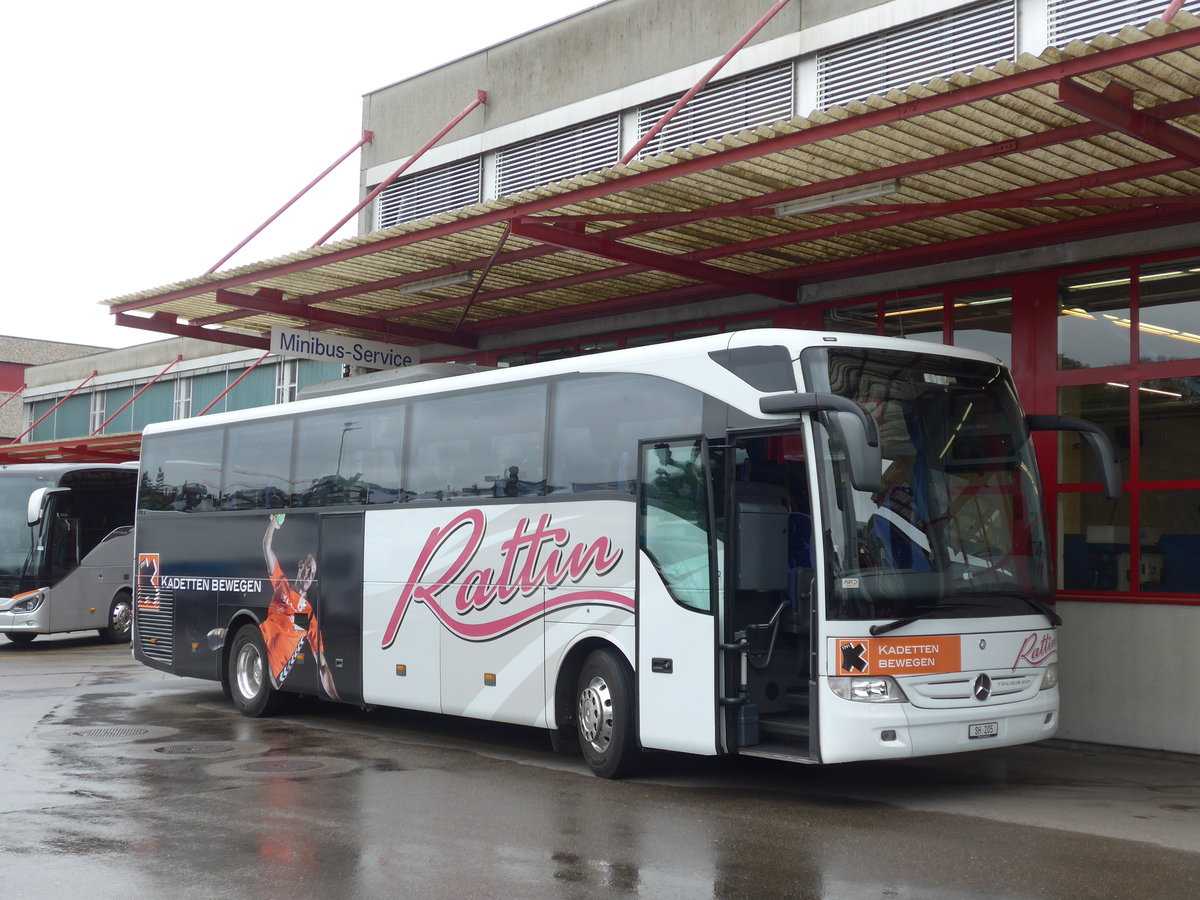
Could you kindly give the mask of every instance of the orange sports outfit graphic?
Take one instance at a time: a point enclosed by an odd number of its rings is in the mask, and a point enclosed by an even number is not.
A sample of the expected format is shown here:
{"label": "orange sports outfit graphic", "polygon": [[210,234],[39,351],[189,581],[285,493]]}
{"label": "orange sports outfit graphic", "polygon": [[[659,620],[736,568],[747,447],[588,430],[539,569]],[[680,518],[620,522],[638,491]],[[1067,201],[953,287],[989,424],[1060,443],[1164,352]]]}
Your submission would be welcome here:
{"label": "orange sports outfit graphic", "polygon": [[[272,683],[277,690],[289,674],[306,639],[318,667],[321,685],[329,697],[337,700],[339,696],[325,657],[323,641],[317,619],[307,598],[307,591],[315,579],[317,566],[314,558],[310,553],[302,559],[298,566],[296,583],[300,589],[296,589],[286,576],[273,549],[274,534],[285,523],[285,514],[271,515],[263,540],[264,555],[273,589],[273,594],[265,619],[259,627],[266,648]],[[306,622],[298,622],[296,616],[307,616]]]}
{"label": "orange sports outfit graphic", "polygon": [[[287,676],[306,638],[313,653],[323,656],[323,644],[318,624],[304,593],[295,590],[276,560],[270,576],[274,591],[266,619],[260,627],[267,650],[273,682],[277,688]],[[294,618],[297,614],[309,616],[307,628],[299,626]]]}

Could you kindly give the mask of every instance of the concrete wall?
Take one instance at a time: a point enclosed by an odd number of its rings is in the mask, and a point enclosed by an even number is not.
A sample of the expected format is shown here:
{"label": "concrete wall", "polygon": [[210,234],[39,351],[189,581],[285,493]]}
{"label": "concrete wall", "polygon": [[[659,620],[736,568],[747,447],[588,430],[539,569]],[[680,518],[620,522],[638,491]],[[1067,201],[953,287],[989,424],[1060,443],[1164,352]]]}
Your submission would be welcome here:
{"label": "concrete wall", "polygon": [[241,347],[185,338],[172,338],[115,350],[107,350],[76,358],[38,366],[27,371],[26,378],[31,393],[38,393],[35,389],[51,385],[76,385],[95,371],[99,373],[99,382],[104,383],[106,375],[137,373],[133,377],[142,379],[144,369],[161,369],[181,354],[185,360],[197,360],[229,353],[237,353],[254,358],[262,354]]}
{"label": "concrete wall", "polygon": [[[416,150],[474,98],[476,90],[488,90],[488,103],[456,127],[451,139],[458,141],[543,113],[652,79],[664,73],[684,70],[723,56],[770,7],[768,0],[614,0],[365,96],[363,126],[375,132],[374,142],[363,149],[363,169],[404,157]],[[885,2],[881,0],[792,0],[755,36],[750,46],[792,34]],[[690,76],[689,84],[704,73],[705,65]]]}
{"label": "concrete wall", "polygon": [[1059,634],[1062,715],[1058,738],[1194,754],[1200,754],[1200,657],[1196,645],[1200,635],[1200,607],[1188,606],[1060,601],[1057,607],[1065,623]]}

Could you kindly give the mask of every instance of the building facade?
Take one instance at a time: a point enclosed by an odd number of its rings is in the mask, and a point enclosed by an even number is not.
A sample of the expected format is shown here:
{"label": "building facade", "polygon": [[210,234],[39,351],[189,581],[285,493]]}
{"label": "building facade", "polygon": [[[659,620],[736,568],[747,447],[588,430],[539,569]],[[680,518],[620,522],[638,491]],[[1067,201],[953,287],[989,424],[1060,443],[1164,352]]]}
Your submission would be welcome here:
{"label": "building facade", "polygon": [[27,422],[20,399],[23,395],[27,380],[26,373],[32,367],[54,361],[72,358],[103,351],[102,347],[39,340],[9,336],[0,336],[0,441],[11,441],[21,436]]}
{"label": "building facade", "polygon": [[[509,365],[764,325],[875,333],[955,344],[992,353],[1010,364],[1027,409],[1088,418],[1104,426],[1121,451],[1126,494],[1114,503],[1087,489],[1095,474],[1073,439],[1042,454],[1048,506],[1055,515],[1064,694],[1061,738],[1200,754],[1200,699],[1190,687],[1200,676],[1200,565],[1200,471],[1187,448],[1200,441],[1200,225],[1193,222],[942,261],[935,258],[872,274],[846,274],[803,285],[795,307],[745,295],[499,334],[478,350],[444,358]],[[365,96],[363,126],[375,134],[363,157],[362,191],[375,189],[481,85],[489,90],[487,105],[381,192],[359,221],[364,233],[507,196],[607,166],[622,155],[769,8],[765,0],[610,0],[577,15]],[[836,3],[807,0],[785,6],[643,150],[643,157],[814,111],[854,103],[896,88],[1149,22],[1169,4],[1128,0],[844,0]]]}
{"label": "building facade", "polygon": [[24,416],[28,442],[53,442],[85,437],[139,433],[147,424],[219,412],[251,408],[296,400],[297,392],[308,385],[341,377],[341,365],[304,359],[283,359],[235,346],[182,338],[173,338],[36,366],[27,370],[24,397]]}

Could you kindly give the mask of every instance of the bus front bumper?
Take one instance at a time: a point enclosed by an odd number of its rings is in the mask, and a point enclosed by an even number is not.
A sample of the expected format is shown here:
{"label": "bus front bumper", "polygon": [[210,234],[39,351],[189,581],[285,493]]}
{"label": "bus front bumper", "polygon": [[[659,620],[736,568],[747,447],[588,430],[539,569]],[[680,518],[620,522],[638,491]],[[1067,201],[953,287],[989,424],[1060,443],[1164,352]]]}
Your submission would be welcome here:
{"label": "bus front bumper", "polygon": [[48,620],[46,616],[45,596],[41,590],[24,593],[12,598],[0,598],[0,633],[14,632],[43,633],[47,632]]}
{"label": "bus front bumper", "polygon": [[[843,700],[825,692],[822,697],[821,760],[825,763],[906,758],[964,752],[1025,744],[1052,738],[1058,730],[1059,710],[1059,690],[1051,688],[1022,701],[982,706],[972,709],[939,709],[917,708],[908,703],[865,703]],[[839,721],[825,728],[825,714],[835,710]]]}

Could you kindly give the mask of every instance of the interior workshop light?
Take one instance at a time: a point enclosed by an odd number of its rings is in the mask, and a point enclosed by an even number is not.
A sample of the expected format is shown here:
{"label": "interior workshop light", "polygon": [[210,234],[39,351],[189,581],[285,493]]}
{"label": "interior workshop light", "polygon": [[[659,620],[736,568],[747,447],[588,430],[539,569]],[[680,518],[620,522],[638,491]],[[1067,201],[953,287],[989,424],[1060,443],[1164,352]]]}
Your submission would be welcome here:
{"label": "interior workshop light", "polygon": [[879,197],[897,192],[900,186],[899,178],[853,188],[828,192],[778,204],[773,207],[776,216],[791,216],[855,202]]}
{"label": "interior workshop light", "polygon": [[403,294],[413,294],[444,287],[458,285],[466,283],[472,279],[474,275],[473,271],[468,270],[463,272],[449,274],[409,283],[399,287],[398,291]]}

